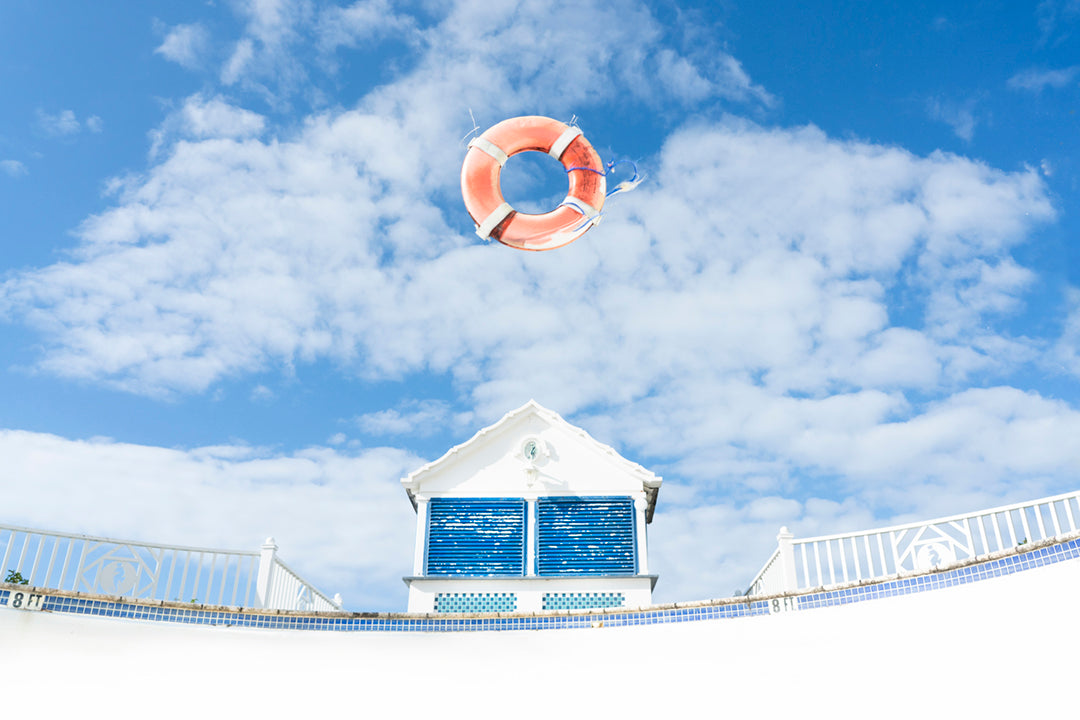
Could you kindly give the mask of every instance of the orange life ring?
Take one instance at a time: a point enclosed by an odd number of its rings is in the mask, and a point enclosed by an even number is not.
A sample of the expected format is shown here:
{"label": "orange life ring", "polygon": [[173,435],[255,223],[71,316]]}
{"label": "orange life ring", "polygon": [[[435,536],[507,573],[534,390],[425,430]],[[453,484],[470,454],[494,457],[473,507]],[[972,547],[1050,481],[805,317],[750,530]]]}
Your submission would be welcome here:
{"label": "orange life ring", "polygon": [[[557,248],[573,242],[599,221],[606,194],[606,181],[604,167],[598,155],[582,134],[580,129],[543,116],[525,116],[503,120],[470,142],[461,173],[462,192],[467,210],[477,226],[477,235],[484,239],[493,238],[506,245],[519,249],[537,251]],[[561,162],[567,171],[569,187],[566,199],[553,211],[539,215],[516,212],[503,198],[500,185],[501,169],[509,157],[525,151],[536,151],[549,154]]]}

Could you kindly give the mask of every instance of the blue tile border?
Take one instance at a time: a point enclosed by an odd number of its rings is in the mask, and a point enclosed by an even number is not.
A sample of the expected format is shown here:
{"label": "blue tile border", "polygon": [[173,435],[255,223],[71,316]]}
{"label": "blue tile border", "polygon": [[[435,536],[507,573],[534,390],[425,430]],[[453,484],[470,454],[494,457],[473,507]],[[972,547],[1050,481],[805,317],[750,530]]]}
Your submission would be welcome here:
{"label": "blue tile border", "polygon": [[[784,597],[706,601],[682,606],[659,606],[637,611],[599,610],[584,613],[564,612],[546,615],[507,615],[499,614],[444,617],[366,613],[334,613],[310,614],[249,610],[121,600],[62,593],[45,589],[39,591],[46,595],[42,612],[58,612],[145,621],[232,627],[319,631],[438,632],[538,630],[601,627],[621,627],[688,622],[768,615],[779,610],[806,610],[924,592],[981,581],[1078,558],[1080,554],[1080,537],[1014,554],[942,571]],[[11,589],[0,589],[0,605],[6,606]]]}

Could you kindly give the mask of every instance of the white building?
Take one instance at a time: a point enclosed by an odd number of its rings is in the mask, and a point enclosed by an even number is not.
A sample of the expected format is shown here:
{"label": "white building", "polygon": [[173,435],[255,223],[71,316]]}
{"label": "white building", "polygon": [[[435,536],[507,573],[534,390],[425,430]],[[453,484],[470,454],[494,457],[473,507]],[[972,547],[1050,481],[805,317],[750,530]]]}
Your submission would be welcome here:
{"label": "white building", "polygon": [[559,415],[531,401],[401,480],[418,514],[413,573],[404,579],[409,587],[409,613],[514,612],[644,607],[651,604],[651,591],[658,577],[649,572],[646,529],[653,515],[661,479],[563,420]]}

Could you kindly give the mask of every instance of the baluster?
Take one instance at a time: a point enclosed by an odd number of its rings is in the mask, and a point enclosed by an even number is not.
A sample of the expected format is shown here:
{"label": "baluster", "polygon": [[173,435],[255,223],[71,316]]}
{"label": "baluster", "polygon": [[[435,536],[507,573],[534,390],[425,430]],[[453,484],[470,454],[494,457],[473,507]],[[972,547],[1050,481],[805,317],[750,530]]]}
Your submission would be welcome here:
{"label": "baluster", "polygon": [[10,555],[11,547],[13,543],[15,531],[10,529],[8,532],[8,537],[5,543],[5,550],[2,562],[0,565],[0,571],[4,574],[0,575],[0,580],[6,577],[8,560]]}
{"label": "baluster", "polygon": [[995,513],[992,515],[993,521],[992,526],[994,530],[997,546],[996,550],[1000,551],[1005,547],[1000,532],[1000,520],[999,513]]}
{"label": "baluster", "polygon": [[[65,589],[64,584],[64,579],[66,576],[75,540],[69,538],[67,544],[64,561],[57,587],[60,589]],[[76,576],[72,585],[72,590],[77,590],[78,586],[78,577]]]}
{"label": "baluster", "polygon": [[836,585],[834,562],[831,545],[831,541],[826,540],[825,545],[830,581],[830,585]]}
{"label": "baluster", "polygon": [[1056,507],[1056,502],[1052,501],[1049,505],[1050,516],[1053,524],[1055,537],[1062,535]]}
{"label": "baluster", "polygon": [[984,523],[984,516],[979,515],[976,519],[980,533],[980,535],[982,546],[982,554],[988,554],[989,550],[987,540]]}
{"label": "baluster", "polygon": [[194,586],[191,593],[193,599],[201,603],[202,599],[199,589],[202,567],[203,569],[205,553],[200,551],[196,567],[196,572],[194,582]]}
{"label": "baluster", "polygon": [[1042,515],[1042,504],[1034,504],[1031,509],[1034,511],[1038,529],[1040,534],[1039,540],[1043,540],[1047,538],[1047,534],[1046,533]]}
{"label": "baluster", "polygon": [[23,533],[23,542],[18,561],[16,565],[16,571],[20,573],[22,572],[24,562],[30,541],[30,535],[27,533]]}
{"label": "baluster", "polygon": [[844,582],[848,582],[849,578],[845,548],[844,547],[844,539],[840,538],[838,541],[838,546],[840,558],[842,574]]}
{"label": "baluster", "polygon": [[1009,510],[1004,513],[1010,537],[1011,543],[1009,547],[1017,547],[1018,542],[1012,518],[1012,511]]}
{"label": "baluster", "polygon": [[236,573],[233,585],[233,592],[230,601],[230,605],[234,607],[236,606],[236,601],[240,584],[242,572],[243,557],[238,555],[236,565]]}
{"label": "baluster", "polygon": [[95,587],[85,582],[84,574],[86,557],[93,547],[89,540],[82,540],[82,547],[79,561],[76,567],[75,588],[76,592],[80,586],[80,582],[87,586],[88,592],[96,592]]}
{"label": "baluster", "polygon": [[[42,553],[46,540],[46,536],[39,535],[36,551],[29,575],[28,574],[27,578],[32,586],[34,582],[33,579],[37,570]],[[41,584],[47,585],[47,577],[45,582]]]}
{"label": "baluster", "polygon": [[853,561],[855,576],[855,580],[862,580],[862,575],[859,560],[859,550],[857,544],[857,536],[853,536],[850,538],[852,546]]}
{"label": "baluster", "polygon": [[221,573],[219,594],[217,604],[222,606],[224,591],[227,583],[230,555],[223,555],[223,567]]}
{"label": "baluster", "polygon": [[212,604],[212,590],[215,572],[216,562],[218,555],[217,553],[211,553],[211,564],[204,596],[205,599],[201,601],[206,604]]}
{"label": "baluster", "polygon": [[249,559],[247,575],[248,578],[246,591],[243,604],[244,607],[251,607],[251,600],[253,588],[253,585],[257,576],[256,559],[254,556],[249,556]]}
{"label": "baluster", "polygon": [[1025,533],[1025,541],[1029,543],[1033,540],[1025,510],[1025,508],[1020,508],[1018,511],[1019,513],[1024,533]]}
{"label": "baluster", "polygon": [[1075,532],[1077,528],[1072,508],[1072,503],[1073,497],[1068,497],[1064,499],[1064,505],[1068,522],[1068,532]]}
{"label": "baluster", "polygon": [[52,574],[61,540],[58,536],[53,536],[52,550],[45,575],[45,586],[49,587],[53,587],[48,580]]}
{"label": "baluster", "polygon": [[867,579],[875,578],[876,574],[872,557],[872,549],[870,543],[870,534],[864,534],[863,536],[865,553],[867,561],[868,571]]}

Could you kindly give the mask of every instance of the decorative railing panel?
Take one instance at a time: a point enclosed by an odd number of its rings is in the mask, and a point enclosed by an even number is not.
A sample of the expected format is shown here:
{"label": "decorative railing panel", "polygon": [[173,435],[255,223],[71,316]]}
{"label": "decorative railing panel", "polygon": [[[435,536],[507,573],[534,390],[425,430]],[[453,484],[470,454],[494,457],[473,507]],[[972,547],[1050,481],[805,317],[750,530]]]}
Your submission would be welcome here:
{"label": "decorative railing panel", "polygon": [[750,588],[745,595],[771,595],[781,593],[785,591],[783,574],[779,571],[780,551],[778,548],[770,557],[755,578]]}
{"label": "decorative railing panel", "polygon": [[267,603],[265,607],[307,611],[335,611],[341,609],[340,599],[331,600],[308,583],[281,561],[275,558],[271,585],[267,594]]}
{"label": "decorative railing panel", "polygon": [[303,580],[276,557],[276,546],[270,541],[260,552],[230,551],[168,545],[156,545],[82,535],[73,535],[0,525],[0,580],[14,572],[31,586],[139,599],[190,602],[203,604],[290,610],[340,610],[340,603],[331,600]]}
{"label": "decorative railing panel", "polygon": [[762,595],[797,591],[836,584],[883,578],[905,573],[922,572],[957,562],[972,560],[1030,543],[1064,536],[1080,529],[1080,493],[1070,493],[1034,501],[939,519],[867,531],[796,540],[784,529],[778,537],[778,547],[752,582],[746,595]]}

